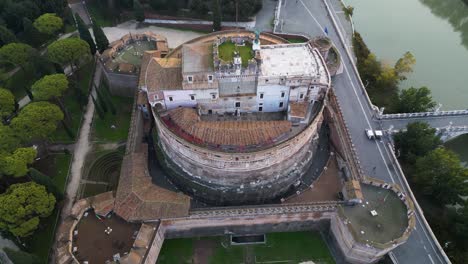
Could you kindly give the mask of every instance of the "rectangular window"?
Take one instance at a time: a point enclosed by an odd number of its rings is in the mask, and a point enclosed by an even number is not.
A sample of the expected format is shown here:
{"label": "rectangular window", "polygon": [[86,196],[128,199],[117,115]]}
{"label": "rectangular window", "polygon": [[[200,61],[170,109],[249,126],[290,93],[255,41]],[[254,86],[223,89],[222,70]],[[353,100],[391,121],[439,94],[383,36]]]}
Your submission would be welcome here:
{"label": "rectangular window", "polygon": [[154,95],[154,100],[159,100],[159,99],[158,95]]}
{"label": "rectangular window", "polygon": [[212,93],[211,96],[212,99],[216,99],[216,93]]}
{"label": "rectangular window", "polygon": [[285,96],[285,92],[281,92],[281,98],[284,98]]}
{"label": "rectangular window", "polygon": [[213,113],[211,109],[209,109],[208,112],[208,114],[212,114]]}
{"label": "rectangular window", "polygon": [[236,108],[239,108],[240,106],[240,102],[236,102],[235,105]]}
{"label": "rectangular window", "polygon": [[193,76],[188,76],[187,79],[189,83],[193,83]]}
{"label": "rectangular window", "polygon": [[281,102],[279,104],[279,108],[282,108],[284,104],[285,103]]}
{"label": "rectangular window", "polygon": [[302,92],[299,97],[301,99],[305,98],[304,97],[304,94]]}
{"label": "rectangular window", "polygon": [[167,97],[169,98],[169,101],[173,101],[173,97],[171,96]]}
{"label": "rectangular window", "polygon": [[259,112],[262,112],[263,111],[263,107],[261,105],[258,109]]}
{"label": "rectangular window", "polygon": [[260,95],[260,99],[263,99],[264,98],[264,94],[262,93],[260,93],[259,97]]}
{"label": "rectangular window", "polygon": [[213,82],[213,75],[208,75],[208,82]]}
{"label": "rectangular window", "polygon": [[190,98],[192,101],[195,100],[195,95],[190,95]]}

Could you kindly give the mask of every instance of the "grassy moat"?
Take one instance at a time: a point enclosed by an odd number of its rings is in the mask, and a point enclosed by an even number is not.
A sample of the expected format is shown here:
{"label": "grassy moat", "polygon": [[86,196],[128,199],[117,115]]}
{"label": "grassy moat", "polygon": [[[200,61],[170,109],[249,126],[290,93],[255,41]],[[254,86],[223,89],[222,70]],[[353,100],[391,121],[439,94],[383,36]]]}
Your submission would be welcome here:
{"label": "grassy moat", "polygon": [[229,236],[217,237],[210,237],[179,239],[168,239],[164,241],[157,263],[160,264],[171,263],[205,263],[209,264],[250,263],[298,263],[306,261],[312,261],[315,263],[335,263],[325,243],[319,234],[315,232],[308,231],[306,232],[272,233],[266,235],[266,243],[255,245],[230,245]]}
{"label": "grassy moat", "polygon": [[219,45],[218,49],[219,57],[224,61],[228,62],[233,61],[235,51],[239,52],[242,60],[242,66],[245,67],[248,65],[248,61],[253,58],[252,45],[251,43],[247,42],[246,41],[244,46],[240,46],[230,41],[227,41]]}

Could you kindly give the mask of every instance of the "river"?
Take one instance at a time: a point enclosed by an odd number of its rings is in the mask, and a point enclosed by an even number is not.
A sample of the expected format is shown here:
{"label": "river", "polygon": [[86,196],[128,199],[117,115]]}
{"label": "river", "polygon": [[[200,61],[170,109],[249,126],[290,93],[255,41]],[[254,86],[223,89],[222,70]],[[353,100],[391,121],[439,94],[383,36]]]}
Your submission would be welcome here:
{"label": "river", "polygon": [[[460,0],[345,0],[345,3],[354,7],[354,13],[353,18],[356,30],[361,33],[365,42],[373,53],[385,63],[394,64],[406,51],[410,51],[416,58],[414,72],[409,75],[407,80],[401,84],[401,88],[426,86],[431,89],[434,101],[443,104],[443,109],[468,109],[468,6]],[[464,163],[468,165],[468,134],[457,138],[447,143],[446,146],[456,152]]]}

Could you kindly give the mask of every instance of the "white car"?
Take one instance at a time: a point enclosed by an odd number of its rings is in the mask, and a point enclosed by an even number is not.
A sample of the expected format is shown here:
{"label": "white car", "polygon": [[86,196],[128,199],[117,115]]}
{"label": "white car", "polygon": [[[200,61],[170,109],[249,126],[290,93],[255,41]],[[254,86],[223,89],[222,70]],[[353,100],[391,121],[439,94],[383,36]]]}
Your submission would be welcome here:
{"label": "white car", "polygon": [[375,133],[375,137],[378,139],[381,139],[383,136],[383,131],[381,130],[375,130],[374,133]]}
{"label": "white car", "polygon": [[375,135],[372,129],[365,129],[365,133],[366,135],[370,140],[375,139]]}

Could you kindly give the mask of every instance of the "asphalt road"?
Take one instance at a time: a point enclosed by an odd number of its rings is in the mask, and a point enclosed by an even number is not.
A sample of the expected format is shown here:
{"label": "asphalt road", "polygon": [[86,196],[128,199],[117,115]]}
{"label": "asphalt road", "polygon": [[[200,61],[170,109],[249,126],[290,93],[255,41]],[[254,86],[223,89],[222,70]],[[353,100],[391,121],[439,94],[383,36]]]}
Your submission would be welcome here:
{"label": "asphalt road", "polygon": [[418,118],[416,117],[410,118],[392,119],[382,120],[382,128],[387,129],[392,125],[394,130],[399,130],[406,127],[406,124],[419,121],[422,122],[426,122],[430,125],[435,128],[444,128],[450,126],[448,125],[455,126],[468,126],[468,115],[461,115],[459,116],[449,116],[427,117],[422,117]]}
{"label": "asphalt road", "polygon": [[[354,144],[363,168],[367,176],[378,178],[388,182],[396,183],[405,189],[402,179],[403,176],[398,173],[396,165],[392,161],[390,154],[391,150],[386,147],[387,139],[380,141],[374,141],[368,140],[364,133],[365,128],[379,129],[380,125],[378,121],[373,118],[373,110],[367,99],[357,75],[352,67],[352,63],[334,27],[323,2],[319,0],[283,0],[281,15],[281,31],[286,32],[303,34],[311,36],[325,35],[324,30],[328,30],[328,36],[334,43],[338,49],[344,64],[344,72],[333,78],[333,87],[338,98]],[[395,249],[391,254],[395,263],[427,264],[438,263],[446,263],[441,253],[432,239],[420,215],[416,213],[416,227],[405,244]],[[341,10],[333,10],[337,13],[341,13]],[[329,6],[337,6],[335,3]],[[338,28],[344,28],[340,24]],[[325,0],[330,2],[335,0]]]}

